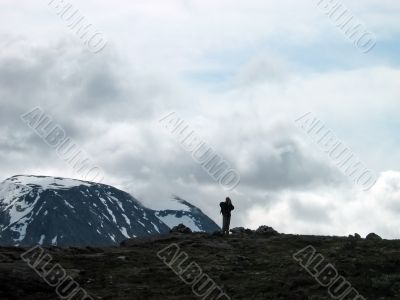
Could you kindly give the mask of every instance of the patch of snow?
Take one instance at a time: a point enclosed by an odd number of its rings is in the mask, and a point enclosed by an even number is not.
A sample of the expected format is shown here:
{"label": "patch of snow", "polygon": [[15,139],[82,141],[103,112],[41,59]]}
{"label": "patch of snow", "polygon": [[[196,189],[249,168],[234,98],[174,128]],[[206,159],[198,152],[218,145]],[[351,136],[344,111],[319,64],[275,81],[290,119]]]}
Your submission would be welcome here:
{"label": "patch of snow", "polygon": [[129,238],[129,236],[125,227],[124,227],[119,228],[121,229],[121,233],[127,238]]}
{"label": "patch of snow", "polygon": [[62,189],[68,189],[74,187],[83,185],[84,186],[91,186],[91,184],[87,182],[79,180],[66,178],[54,177],[44,176],[22,175],[18,175],[10,178],[6,180],[8,182],[29,187],[38,186],[44,189],[49,189],[53,190]]}
{"label": "patch of snow", "polygon": [[115,239],[115,235],[111,234],[109,234],[110,238],[115,242],[116,242]]}
{"label": "patch of snow", "polygon": [[64,199],[64,203],[69,207],[73,209],[75,208],[70,204],[70,203],[65,200]]}
{"label": "patch of snow", "polygon": [[157,232],[160,233],[159,229],[152,221],[151,223],[154,227]]}
{"label": "patch of snow", "polygon": [[126,212],[125,211],[120,200],[119,199],[115,197],[110,195],[109,197],[115,201],[120,208],[122,212]]}
{"label": "patch of snow", "polygon": [[121,215],[124,217],[124,218],[126,222],[130,227],[131,225],[131,223],[128,217],[124,214]]}
{"label": "patch of snow", "polygon": [[43,201],[39,209],[37,210],[35,216],[36,214],[36,216],[40,214],[44,206],[44,205]]}
{"label": "patch of snow", "polygon": [[9,225],[11,225],[24,217],[28,216],[32,211],[34,208],[40,197],[40,191],[33,202],[34,203],[27,203],[24,197],[15,201],[7,207],[6,206],[6,211],[8,208],[10,218],[10,222]]}
{"label": "patch of snow", "polygon": [[6,180],[0,184],[0,205],[2,204],[6,206],[11,204],[14,201],[29,193],[31,193],[32,189],[28,187],[20,185],[10,182]]}
{"label": "patch of snow", "polygon": [[112,218],[114,223],[116,224],[117,223],[115,215],[113,213],[109,208],[106,200],[100,197],[100,199],[103,204],[107,210],[109,214],[110,214]]}
{"label": "patch of snow", "polygon": [[42,245],[45,238],[45,235],[42,234],[40,239],[38,243],[41,245]]}
{"label": "patch of snow", "polygon": [[52,245],[57,245],[57,236],[55,236],[52,240],[51,244],[52,242]]}
{"label": "patch of snow", "polygon": [[176,216],[171,214],[163,217],[157,215],[159,219],[169,227],[172,228],[182,223],[183,224],[194,232],[201,232],[204,230],[201,230],[189,216],[185,216],[185,215],[180,218],[176,217]]}

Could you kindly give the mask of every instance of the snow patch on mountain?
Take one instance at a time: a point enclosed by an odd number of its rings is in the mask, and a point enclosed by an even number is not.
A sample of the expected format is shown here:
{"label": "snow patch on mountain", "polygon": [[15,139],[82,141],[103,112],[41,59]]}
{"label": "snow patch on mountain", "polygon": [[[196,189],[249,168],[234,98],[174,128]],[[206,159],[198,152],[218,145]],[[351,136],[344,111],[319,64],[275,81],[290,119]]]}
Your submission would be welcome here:
{"label": "snow patch on mountain", "polygon": [[177,217],[177,216],[173,214],[169,214],[165,216],[164,216],[157,214],[157,215],[166,225],[172,229],[174,227],[180,224],[182,224],[189,228],[194,232],[199,232],[204,231],[198,227],[193,220],[189,216],[185,216]]}
{"label": "snow patch on mountain", "polygon": [[43,176],[25,175],[17,175],[8,179],[9,182],[14,184],[21,185],[29,187],[41,187],[43,190],[48,189],[52,190],[63,189],[69,189],[73,187],[80,186],[91,186],[92,183],[79,180],[66,178],[56,177]]}

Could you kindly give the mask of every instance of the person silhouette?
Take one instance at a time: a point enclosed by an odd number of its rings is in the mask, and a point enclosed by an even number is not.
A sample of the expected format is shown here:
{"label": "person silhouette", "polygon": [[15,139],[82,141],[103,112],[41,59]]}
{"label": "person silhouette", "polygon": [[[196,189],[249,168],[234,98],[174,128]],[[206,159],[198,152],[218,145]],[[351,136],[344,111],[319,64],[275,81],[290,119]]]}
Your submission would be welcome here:
{"label": "person silhouette", "polygon": [[234,207],[230,198],[228,197],[226,197],[225,202],[220,202],[221,212],[223,219],[222,234],[225,235],[229,235],[229,231],[231,216],[231,211],[234,210]]}

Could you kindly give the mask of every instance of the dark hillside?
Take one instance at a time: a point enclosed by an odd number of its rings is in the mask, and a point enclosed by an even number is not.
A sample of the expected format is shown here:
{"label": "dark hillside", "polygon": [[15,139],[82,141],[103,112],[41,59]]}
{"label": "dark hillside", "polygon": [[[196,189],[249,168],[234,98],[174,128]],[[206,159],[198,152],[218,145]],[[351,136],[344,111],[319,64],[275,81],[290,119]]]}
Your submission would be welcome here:
{"label": "dark hillside", "polygon": [[[177,275],[157,257],[157,252],[175,242],[189,257],[183,266],[193,261],[197,263],[207,275],[214,280],[231,299],[333,299],[329,296],[327,287],[323,287],[291,257],[302,248],[312,245],[325,259],[324,265],[331,263],[365,299],[400,299],[400,241],[378,240],[370,240],[339,237],[282,235],[268,236],[253,233],[232,235],[227,238],[202,233],[190,234],[170,234],[147,239],[126,240],[121,247],[105,248],[71,248],[63,249],[54,247],[47,249],[55,261],[59,263],[96,299],[202,299],[193,294],[191,286],[184,284]],[[47,286],[41,278],[31,270],[19,257],[23,250],[19,248],[0,248],[0,265],[1,299],[57,299],[54,289]],[[362,299],[349,296],[349,299]]]}

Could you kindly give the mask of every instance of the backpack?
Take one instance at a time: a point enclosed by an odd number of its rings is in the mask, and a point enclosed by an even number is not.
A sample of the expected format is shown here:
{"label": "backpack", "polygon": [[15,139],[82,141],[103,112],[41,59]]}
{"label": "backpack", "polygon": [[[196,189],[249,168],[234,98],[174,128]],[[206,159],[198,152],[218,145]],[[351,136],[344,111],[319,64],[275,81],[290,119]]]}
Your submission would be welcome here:
{"label": "backpack", "polygon": [[220,209],[220,214],[223,214],[224,213],[225,203],[224,202],[220,202],[220,206],[221,210]]}

